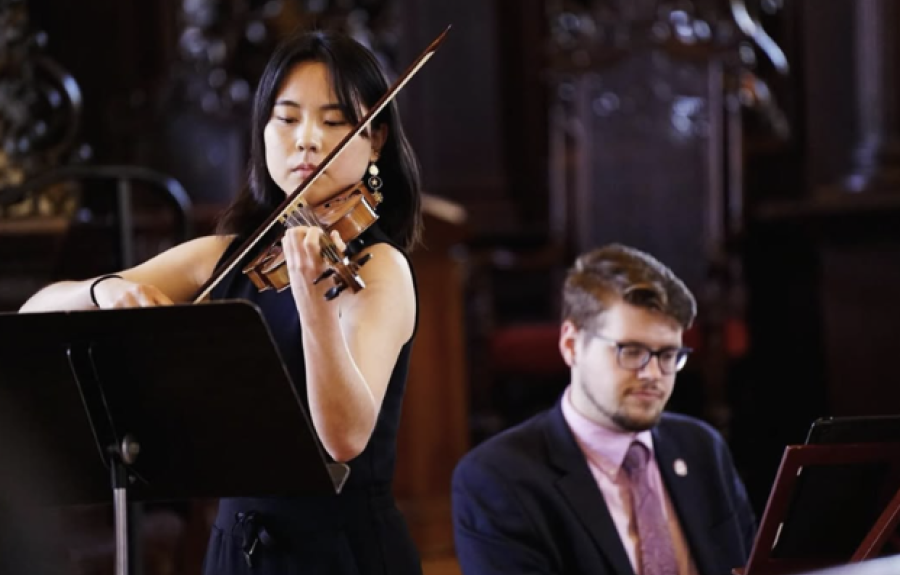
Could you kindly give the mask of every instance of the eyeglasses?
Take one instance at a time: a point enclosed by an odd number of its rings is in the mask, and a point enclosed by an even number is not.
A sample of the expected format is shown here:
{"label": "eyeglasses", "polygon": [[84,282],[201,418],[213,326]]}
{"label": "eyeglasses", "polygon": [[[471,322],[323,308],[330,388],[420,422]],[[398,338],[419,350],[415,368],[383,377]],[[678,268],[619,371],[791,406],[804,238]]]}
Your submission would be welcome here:
{"label": "eyeglasses", "polygon": [[608,343],[612,347],[616,348],[618,365],[622,368],[636,371],[645,368],[654,356],[658,359],[658,363],[660,370],[663,374],[670,375],[679,371],[683,368],[692,349],[687,347],[667,347],[655,351],[642,344],[629,342],[623,343],[589,331],[591,336]]}

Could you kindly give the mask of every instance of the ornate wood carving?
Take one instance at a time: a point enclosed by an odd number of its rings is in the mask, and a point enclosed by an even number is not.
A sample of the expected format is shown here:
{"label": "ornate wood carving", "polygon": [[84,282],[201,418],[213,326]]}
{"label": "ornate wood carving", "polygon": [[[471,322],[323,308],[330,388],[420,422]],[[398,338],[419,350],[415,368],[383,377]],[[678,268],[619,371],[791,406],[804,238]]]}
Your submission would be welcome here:
{"label": "ornate wood carving", "polygon": [[[691,202],[707,211],[704,244],[691,243],[699,252],[712,256],[727,236],[726,223],[737,225],[740,220],[740,183],[721,173],[724,145],[726,114],[737,114],[738,106],[725,107],[732,95],[742,103],[772,105],[765,85],[755,76],[744,74],[755,65],[757,51],[763,52],[778,70],[788,71],[784,55],[762,29],[755,14],[742,0],[550,0],[547,5],[553,94],[551,158],[555,163],[551,228],[578,250],[597,242],[596,210],[584,209],[600,199],[607,205],[634,205],[636,209],[673,213],[658,204]],[[649,185],[659,191],[654,204],[637,207],[635,200],[647,194],[630,188]],[[624,160],[653,162],[660,170],[646,170]],[[651,174],[666,171],[667,181],[651,183]],[[606,175],[619,179],[615,188],[603,183]],[[687,274],[702,278],[703,270],[695,268]],[[739,212],[729,219],[722,217],[726,209]],[[662,196],[662,188],[674,193]],[[682,197],[672,197],[681,188]],[[634,219],[634,226],[645,227]],[[692,230],[685,232],[696,239]]]}
{"label": "ornate wood carving", "polygon": [[252,90],[272,47],[279,37],[295,29],[316,27],[343,30],[374,50],[388,66],[393,63],[399,34],[392,1],[333,2],[324,0],[183,0],[180,8],[179,59],[176,71],[176,92],[180,98],[207,113],[244,111],[252,98]]}
{"label": "ornate wood carving", "polygon": [[260,72],[266,53],[272,42],[272,35],[268,21],[279,14],[282,2],[276,0],[183,0],[179,13],[180,29],[178,39],[179,60],[175,72],[175,99],[195,106],[206,113],[224,113],[247,110],[252,97],[252,84]]}
{"label": "ornate wood carving", "polygon": [[728,355],[745,347],[739,328],[733,335],[742,314],[741,265],[731,246],[741,232],[743,217],[741,105],[763,107],[777,130],[786,130],[764,82],[753,73],[760,53],[781,73],[788,72],[786,57],[758,23],[761,6],[778,9],[778,2],[745,2],[741,0],[547,0],[551,84],[551,230],[570,251],[577,252],[614,240],[644,248],[672,266],[699,296],[703,311],[699,327],[704,339],[704,353],[697,365],[705,384],[704,415],[724,428],[728,419],[723,383]]}
{"label": "ornate wood carving", "polygon": [[646,49],[663,49],[683,57],[707,59],[715,52],[732,51],[742,37],[735,21],[728,14],[728,6],[717,0],[553,0],[548,2],[554,67],[562,69],[593,69]]}
{"label": "ornate wood carving", "polygon": [[[84,158],[89,152],[87,148],[76,148],[81,110],[81,94],[77,83],[65,70],[44,53],[48,40],[45,33],[32,30],[29,24],[27,5],[24,0],[0,0],[0,190],[15,187],[34,175],[48,170],[72,159],[73,151]],[[54,189],[23,202],[20,195],[9,192],[0,195],[0,215],[28,215],[34,213],[57,213],[73,208],[67,194],[57,194]]]}
{"label": "ornate wood carving", "polygon": [[398,3],[394,0],[293,0],[305,25],[341,30],[349,34],[376,54],[390,73],[394,73],[398,66],[406,66],[398,61],[398,48],[401,32],[401,24],[398,12]]}

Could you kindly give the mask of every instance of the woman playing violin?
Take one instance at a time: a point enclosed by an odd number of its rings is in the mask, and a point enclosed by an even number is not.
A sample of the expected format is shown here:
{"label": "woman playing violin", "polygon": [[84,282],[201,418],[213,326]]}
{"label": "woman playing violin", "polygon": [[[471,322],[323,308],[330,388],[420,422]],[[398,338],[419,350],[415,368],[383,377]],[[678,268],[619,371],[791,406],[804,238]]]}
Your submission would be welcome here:
{"label": "woman playing violin", "polygon": [[[397,430],[417,312],[415,282],[406,252],[418,241],[421,220],[419,168],[402,128],[395,103],[390,103],[302,194],[312,209],[365,181],[374,163],[384,184],[378,222],[365,232],[364,252],[374,256],[359,272],[366,289],[328,301],[323,296],[331,282],[312,283],[326,268],[322,258],[322,228],[299,225],[287,228],[282,243],[291,289],[259,292],[237,265],[212,290],[211,299],[249,299],[261,308],[326,453],[336,461],[347,462],[352,470],[341,495],[278,499],[222,499],[205,561],[205,573],[223,575],[234,573],[420,573],[418,556],[391,494]],[[248,183],[222,217],[217,235],[198,238],[173,248],[140,265],[111,276],[49,285],[31,298],[21,311],[34,311],[151,306],[190,302],[219,266],[307,177],[389,88],[373,54],[348,37],[327,31],[292,36],[275,51],[263,74],[254,98]],[[335,236],[333,240],[342,250],[345,243]]]}

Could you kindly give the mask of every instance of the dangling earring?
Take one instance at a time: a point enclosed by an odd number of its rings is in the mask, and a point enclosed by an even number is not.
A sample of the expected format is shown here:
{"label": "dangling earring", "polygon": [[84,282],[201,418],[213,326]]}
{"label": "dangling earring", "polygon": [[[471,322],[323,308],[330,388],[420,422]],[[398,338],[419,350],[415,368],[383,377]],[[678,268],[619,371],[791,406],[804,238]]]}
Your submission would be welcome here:
{"label": "dangling earring", "polygon": [[374,161],[368,166],[368,176],[365,183],[372,193],[378,203],[382,203],[383,197],[380,191],[383,185],[383,181],[379,176],[379,170]]}

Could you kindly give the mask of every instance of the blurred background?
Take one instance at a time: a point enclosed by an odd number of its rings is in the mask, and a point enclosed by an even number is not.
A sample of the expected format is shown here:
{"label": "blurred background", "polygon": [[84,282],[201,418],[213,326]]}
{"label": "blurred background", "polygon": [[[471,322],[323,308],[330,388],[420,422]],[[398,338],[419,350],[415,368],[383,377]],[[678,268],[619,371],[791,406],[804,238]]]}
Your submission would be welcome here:
{"label": "blurred background", "polygon": [[[51,280],[84,278],[134,265],[185,239],[210,232],[217,214],[243,184],[248,146],[249,104],[266,59],[279,38],[298,28],[323,27],[345,30],[373,49],[394,77],[448,24],[454,26],[440,51],[398,97],[427,184],[425,246],[413,256],[421,290],[421,323],[401,430],[396,489],[431,573],[454,572],[449,513],[449,478],[454,464],[472,445],[554,403],[568,378],[557,350],[559,287],[564,271],[578,253],[614,240],[649,251],[671,266],[698,296],[701,311],[687,343],[697,350],[680,376],[670,409],[704,418],[724,434],[760,515],[786,444],[803,442],[811,421],[821,416],[900,413],[900,389],[892,381],[896,327],[900,318],[900,44],[900,3],[893,0],[196,0],[0,0],[0,311],[12,311]],[[199,501],[146,505],[141,530],[145,573],[196,573],[215,503]],[[84,573],[111,573],[112,533],[108,509],[71,510],[70,551]]]}

